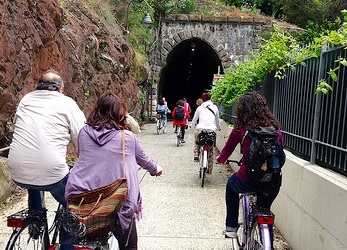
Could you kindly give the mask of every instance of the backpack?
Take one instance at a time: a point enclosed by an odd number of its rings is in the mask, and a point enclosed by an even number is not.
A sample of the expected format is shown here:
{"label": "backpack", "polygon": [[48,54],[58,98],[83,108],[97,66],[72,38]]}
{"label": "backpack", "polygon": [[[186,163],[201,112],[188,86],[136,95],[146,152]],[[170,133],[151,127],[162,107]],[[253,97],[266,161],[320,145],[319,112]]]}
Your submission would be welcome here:
{"label": "backpack", "polygon": [[177,120],[183,120],[185,117],[184,107],[180,105],[179,105],[176,107],[174,119]]}
{"label": "backpack", "polygon": [[278,134],[277,130],[273,127],[259,127],[251,130],[247,130],[245,134],[242,139],[241,146],[246,136],[250,138],[251,142],[249,151],[247,159],[245,159],[247,175],[256,181],[265,182],[273,182],[280,181],[281,169],[285,162],[286,158],[282,144],[277,140]]}
{"label": "backpack", "polygon": [[159,105],[157,108],[156,112],[161,115],[165,115],[166,114],[165,110],[166,106],[163,105]]}

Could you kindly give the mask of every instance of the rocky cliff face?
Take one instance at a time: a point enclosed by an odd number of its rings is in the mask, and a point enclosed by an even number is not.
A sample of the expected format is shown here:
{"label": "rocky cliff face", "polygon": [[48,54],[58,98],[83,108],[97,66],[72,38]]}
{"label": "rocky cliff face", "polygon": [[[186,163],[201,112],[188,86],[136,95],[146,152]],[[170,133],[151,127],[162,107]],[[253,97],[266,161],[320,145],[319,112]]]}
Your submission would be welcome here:
{"label": "rocky cliff face", "polygon": [[[94,1],[93,7],[88,6],[81,0],[0,0],[0,148],[8,146],[11,139],[12,125],[12,120],[18,103],[25,94],[35,89],[38,77],[45,71],[52,68],[59,72],[65,83],[65,94],[73,98],[86,113],[97,97],[106,90],[112,90],[126,101],[129,112],[135,111],[136,116],[139,111],[139,91],[135,82],[135,72],[136,68],[135,55],[123,36],[122,28],[111,15],[106,16],[110,8],[106,7],[98,1]],[[60,7],[59,2],[65,5]]]}

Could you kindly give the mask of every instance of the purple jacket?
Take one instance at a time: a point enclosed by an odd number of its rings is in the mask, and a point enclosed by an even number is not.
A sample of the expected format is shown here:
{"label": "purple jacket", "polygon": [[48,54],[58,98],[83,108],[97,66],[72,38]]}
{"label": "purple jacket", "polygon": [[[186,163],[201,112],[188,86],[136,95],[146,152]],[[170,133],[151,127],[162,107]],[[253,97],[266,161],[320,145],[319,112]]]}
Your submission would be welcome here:
{"label": "purple jacket", "polygon": [[[245,134],[246,130],[243,128],[239,129],[241,130],[233,129],[231,132],[225,145],[221,151],[219,156],[218,157],[217,161],[221,163],[225,163],[226,161],[233,152],[238,143],[241,143],[244,134]],[[246,168],[245,160],[242,160],[241,166],[236,174],[236,175],[240,180],[252,182],[253,180],[247,175]],[[250,146],[251,142],[249,138],[250,137],[246,137],[242,145],[243,159],[247,159],[248,153]],[[281,144],[283,144],[282,134],[282,130],[278,129],[278,139]]]}
{"label": "purple jacket", "polygon": [[[122,131],[114,129],[103,129],[98,131],[87,125],[81,129],[78,137],[79,151],[79,156],[77,161],[72,169],[67,182],[65,193],[65,198],[68,199],[71,195],[98,188],[109,184],[118,179],[123,177],[122,156]],[[138,165],[147,170],[154,176],[157,172],[157,165],[146,155],[132,131],[124,130],[125,142],[125,160],[126,176],[128,184],[128,195],[122,209],[118,214],[123,230],[127,230],[136,213],[140,218],[141,206],[141,199],[138,172]]]}

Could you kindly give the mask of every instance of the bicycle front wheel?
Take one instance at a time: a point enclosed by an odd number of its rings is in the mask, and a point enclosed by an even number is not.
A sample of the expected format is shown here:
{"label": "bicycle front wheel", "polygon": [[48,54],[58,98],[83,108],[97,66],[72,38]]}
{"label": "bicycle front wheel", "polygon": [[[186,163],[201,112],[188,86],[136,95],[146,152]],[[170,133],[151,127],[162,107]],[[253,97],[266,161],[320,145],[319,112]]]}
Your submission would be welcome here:
{"label": "bicycle front wheel", "polygon": [[49,245],[49,241],[47,238],[47,234],[45,233],[45,229],[43,225],[36,221],[29,223],[21,228],[17,228],[14,230],[6,247],[6,250],[20,250],[24,249],[37,250],[44,250],[48,249]]}

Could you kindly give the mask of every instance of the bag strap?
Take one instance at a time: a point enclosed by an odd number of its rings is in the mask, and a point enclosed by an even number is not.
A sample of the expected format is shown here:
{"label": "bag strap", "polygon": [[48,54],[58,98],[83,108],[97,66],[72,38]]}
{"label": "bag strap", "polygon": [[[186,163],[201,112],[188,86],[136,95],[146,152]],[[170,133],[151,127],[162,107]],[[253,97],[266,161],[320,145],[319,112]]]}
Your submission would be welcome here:
{"label": "bag strap", "polygon": [[125,133],[123,129],[122,132],[122,159],[123,173],[123,177],[125,180],[126,176],[125,161]]}
{"label": "bag strap", "polygon": [[216,115],[213,110],[208,106],[210,105],[206,106],[206,108],[210,110],[213,114],[215,116]]}
{"label": "bag strap", "polygon": [[246,130],[246,131],[243,136],[240,143],[242,147],[242,143],[243,144],[245,139],[249,132],[249,130]]}

